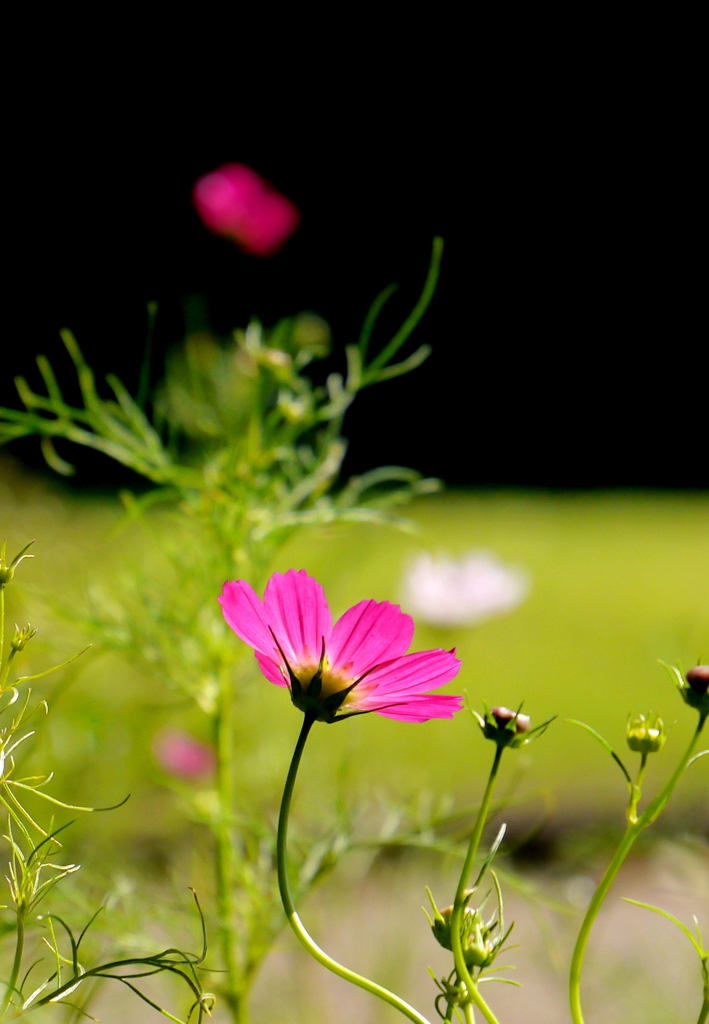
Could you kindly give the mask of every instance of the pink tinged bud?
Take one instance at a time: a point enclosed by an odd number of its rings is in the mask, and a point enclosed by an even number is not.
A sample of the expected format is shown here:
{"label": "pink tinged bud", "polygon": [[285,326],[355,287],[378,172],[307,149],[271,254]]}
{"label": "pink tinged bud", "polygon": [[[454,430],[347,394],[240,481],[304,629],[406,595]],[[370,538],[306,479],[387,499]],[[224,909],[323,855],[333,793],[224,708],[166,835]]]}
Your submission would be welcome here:
{"label": "pink tinged bud", "polygon": [[705,665],[703,666],[697,666],[689,670],[686,674],[686,678],[687,682],[694,692],[701,696],[705,695],[709,689],[709,666]]}
{"label": "pink tinged bud", "polygon": [[516,733],[522,733],[529,732],[531,727],[531,720],[529,716],[519,714],[505,707],[496,707],[491,709],[490,713],[500,727],[504,727],[509,723],[516,719]]}
{"label": "pink tinged bud", "polygon": [[156,738],[154,745],[154,755],[161,768],[169,774],[183,778],[197,778],[205,776],[213,772],[216,766],[215,752],[210,746],[181,731],[171,731],[162,734]]}
{"label": "pink tinged bud", "polygon": [[299,210],[292,201],[279,192],[250,167],[239,163],[225,164],[216,170],[199,178],[193,187],[193,202],[202,221],[209,230],[236,243],[243,251],[251,255],[263,257],[275,255],[298,227],[300,220]]}

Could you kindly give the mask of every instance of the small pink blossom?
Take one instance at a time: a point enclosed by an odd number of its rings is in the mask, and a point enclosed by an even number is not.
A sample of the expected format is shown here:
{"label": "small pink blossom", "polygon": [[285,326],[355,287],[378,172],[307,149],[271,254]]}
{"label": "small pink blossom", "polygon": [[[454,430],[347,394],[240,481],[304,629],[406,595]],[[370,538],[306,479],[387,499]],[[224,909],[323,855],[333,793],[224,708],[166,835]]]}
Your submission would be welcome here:
{"label": "small pink blossom", "polygon": [[279,251],[298,226],[301,215],[292,201],[278,191],[249,166],[231,162],[199,178],[193,188],[193,201],[200,218],[208,229],[218,235],[231,239],[246,253],[256,256],[271,256]]}
{"label": "small pink blossom", "polygon": [[454,651],[436,650],[406,654],[414,634],[413,620],[390,602],[362,601],[343,614],[333,627],[331,614],[321,585],[303,571],[290,570],[286,574],[274,573],[266,587],[263,602],[246,581],[226,582],[219,600],[227,623],[242,640],[252,647],[262,672],[273,684],[290,688],[292,702],[300,709],[322,721],[337,721],[357,713],[376,712],[391,719],[420,722],[433,718],[449,718],[462,707],[462,697],[426,693],[445,684],[457,676],[461,664]]}
{"label": "small pink blossom", "polygon": [[209,774],[214,771],[216,764],[215,752],[212,747],[183,732],[175,730],[163,733],[156,738],[154,745],[154,753],[157,761],[166,772],[182,778],[198,778]]}

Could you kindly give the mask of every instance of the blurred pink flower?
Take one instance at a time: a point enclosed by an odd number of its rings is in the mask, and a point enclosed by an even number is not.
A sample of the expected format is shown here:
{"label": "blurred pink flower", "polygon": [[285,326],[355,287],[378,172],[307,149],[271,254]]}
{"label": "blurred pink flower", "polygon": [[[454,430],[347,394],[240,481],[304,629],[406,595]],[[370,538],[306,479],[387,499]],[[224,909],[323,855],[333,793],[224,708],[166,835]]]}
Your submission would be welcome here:
{"label": "blurred pink flower", "polygon": [[512,610],[524,601],[530,588],[530,581],[527,572],[504,563],[493,554],[485,551],[472,551],[459,560],[422,553],[411,562],[404,577],[403,602],[414,614],[430,625],[448,627],[471,625]]}
{"label": "blurred pink flower", "polygon": [[246,581],[226,582],[219,599],[228,625],[253,649],[263,675],[275,685],[289,688],[294,705],[322,721],[333,722],[357,713],[376,712],[391,719],[420,722],[433,718],[450,718],[462,705],[462,697],[423,692],[444,685],[456,676],[461,664],[453,651],[435,650],[406,654],[413,638],[414,622],[396,605],[367,599],[351,608],[332,626],[331,614],[321,585],[303,571],[290,570],[285,574],[274,573],[266,586],[263,603]]}
{"label": "blurred pink flower", "polygon": [[231,239],[246,253],[256,256],[270,256],[278,252],[299,225],[300,213],[292,201],[278,191],[249,166],[231,162],[199,178],[193,188],[193,202],[200,217],[207,228],[216,234]]}
{"label": "blurred pink flower", "polygon": [[204,776],[212,772],[216,765],[215,753],[212,747],[181,731],[171,730],[156,737],[154,744],[154,754],[161,767],[170,774],[184,778],[196,778]]}

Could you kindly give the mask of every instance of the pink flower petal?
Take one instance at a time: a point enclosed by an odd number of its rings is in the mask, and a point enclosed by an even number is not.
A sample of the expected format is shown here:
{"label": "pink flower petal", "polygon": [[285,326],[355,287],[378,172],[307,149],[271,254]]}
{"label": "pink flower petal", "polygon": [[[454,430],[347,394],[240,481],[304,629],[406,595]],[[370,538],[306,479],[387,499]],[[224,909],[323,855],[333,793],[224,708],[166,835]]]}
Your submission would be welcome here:
{"label": "pink flower petal", "polygon": [[384,707],[380,709],[372,709],[385,717],[399,721],[420,722],[429,720],[433,718],[452,718],[455,713],[460,710],[463,704],[463,698],[459,696],[437,695],[421,695],[411,698],[408,702],[396,703],[392,706]]}
{"label": "pink flower petal", "polygon": [[362,693],[360,697],[358,686],[353,693],[353,702],[362,707],[375,703],[380,703],[388,697],[420,693],[443,685],[457,676],[462,662],[456,657],[454,652],[437,649],[405,655],[385,663],[374,669],[360,684]]}
{"label": "pink flower petal", "polygon": [[264,595],[264,604],[270,623],[290,665],[317,665],[320,659],[323,641],[327,644],[332,630],[330,611],[321,585],[303,570],[298,571],[291,569],[286,574],[274,573],[268,583]]}
{"label": "pink flower petal", "polygon": [[[273,684],[287,688],[285,659],[306,688],[325,646],[327,662],[323,676],[323,699],[355,680],[359,680],[339,710],[343,717],[353,712],[373,712],[402,721],[422,721],[438,717],[450,718],[461,706],[462,698],[425,692],[443,685],[456,677],[461,664],[454,651],[436,650],[405,654],[413,636],[413,620],[390,602],[363,601],[344,614],[332,629],[330,612],[321,586],[303,570],[290,570],[285,574],[274,574],[267,585],[263,604],[246,581],[227,582],[219,599],[227,622],[240,638],[254,648],[261,671]],[[311,712],[320,705],[296,702],[302,711]]]}
{"label": "pink flower petal", "polygon": [[269,617],[263,604],[250,585],[242,579],[225,583],[219,600],[227,623],[240,638],[256,650],[269,655],[278,657],[277,647],[269,630]]}
{"label": "pink flower petal", "polygon": [[267,679],[276,685],[284,687],[288,687],[289,685],[279,667],[279,663],[277,663],[271,658],[257,651],[255,653],[256,659],[262,672]]}
{"label": "pink flower petal", "polygon": [[411,617],[403,613],[399,607],[388,602],[378,602],[367,600],[359,603],[344,613],[334,626],[328,648],[328,656],[333,670],[345,671],[354,678],[376,665],[404,654],[412,642],[415,625]]}

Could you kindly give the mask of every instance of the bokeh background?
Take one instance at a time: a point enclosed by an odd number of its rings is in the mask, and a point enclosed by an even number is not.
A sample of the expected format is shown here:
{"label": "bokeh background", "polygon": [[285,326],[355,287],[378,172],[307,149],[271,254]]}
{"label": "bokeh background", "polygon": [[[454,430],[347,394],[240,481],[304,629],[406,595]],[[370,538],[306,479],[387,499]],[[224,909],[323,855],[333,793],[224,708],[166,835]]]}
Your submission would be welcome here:
{"label": "bokeh background", "polygon": [[[417,628],[416,646],[456,645],[465,665],[460,679],[473,701],[524,705],[535,720],[560,715],[546,737],[506,767],[511,844],[507,862],[521,880],[510,899],[518,924],[520,993],[502,986],[495,1005],[515,1024],[563,1022],[568,936],[624,817],[624,784],[614,764],[567,717],[583,718],[621,748],[628,713],[655,710],[675,724],[649,785],[656,786],[687,739],[692,722],[656,659],[689,664],[709,657],[709,486],[702,381],[707,355],[696,349],[697,271],[678,234],[681,210],[649,160],[653,140],[643,119],[601,123],[589,98],[580,100],[575,120],[553,103],[525,111],[524,98],[503,129],[451,79],[430,90],[415,81],[377,105],[376,91],[343,96],[335,111],[302,87],[274,104],[236,102],[224,75],[188,99],[175,74],[146,97],[137,86],[102,91],[100,117],[84,81],[70,72],[36,113],[8,208],[9,248],[14,256],[0,402],[14,406],[13,374],[38,382],[33,356],[43,351],[68,372],[57,329],[70,326],[99,375],[112,370],[135,390],[143,354],[148,300],[160,303],[150,375],[157,383],[165,355],[200,325],[224,334],[256,313],[266,324],[301,310],[315,310],[333,326],[334,351],[318,375],[339,367],[373,296],[393,279],[402,285],[381,323],[382,336],[408,310],[422,283],[434,232],[447,240],[440,289],[409,346],[429,342],[434,354],[416,373],[364,393],[346,420],[347,473],[393,462],[442,478],[449,489],[413,505],[413,535],[367,526],[329,527],[299,538],[278,556],[275,568],[304,567],[323,581],[336,613],[365,597],[399,601],[405,565],[420,550],[457,556],[481,547],[530,572],[532,591],[520,609],[474,628]],[[53,709],[42,734],[61,775],[59,790],[81,803],[109,803],[131,791],[129,807],[82,825],[74,846],[97,892],[106,887],[124,929],[142,935],[148,926],[128,909],[138,900],[159,933],[163,912],[195,879],[204,832],[184,815],[185,799],[155,759],[156,736],[178,726],[203,739],[199,715],[128,662],[101,650],[95,650],[46,692]],[[83,607],[92,588],[152,556],[138,530],[123,527],[117,488],[144,484],[95,454],[56,447],[79,468],[70,482],[52,476],[32,439],[12,444],[0,461],[2,532],[13,550],[37,536],[36,555],[18,582],[12,615],[41,624],[33,658],[70,654],[85,637],[64,611]],[[693,912],[709,921],[707,760],[693,766],[667,813],[627,867],[594,939],[596,1021],[684,1022],[686,992],[699,986],[690,950],[668,924],[618,903],[619,892],[667,906],[688,922]],[[315,734],[296,809],[306,824],[342,795],[378,823],[391,809],[446,800],[468,807],[479,794],[489,754],[468,715],[412,728],[370,716]],[[418,910],[426,881],[445,902],[456,866],[446,858],[397,851],[349,857],[306,907],[325,946],[426,1006],[433,990],[424,968],[440,960]],[[277,257],[257,260],[204,230],[190,202],[195,178],[232,159],[249,163],[294,200],[303,225]],[[254,995],[255,1020],[374,1024],[394,1017],[310,966],[286,934],[265,965]],[[263,683],[245,692],[239,734],[242,796],[273,816],[296,725],[284,695]],[[135,1022],[135,1006],[100,993],[97,1014],[111,1024]]]}

